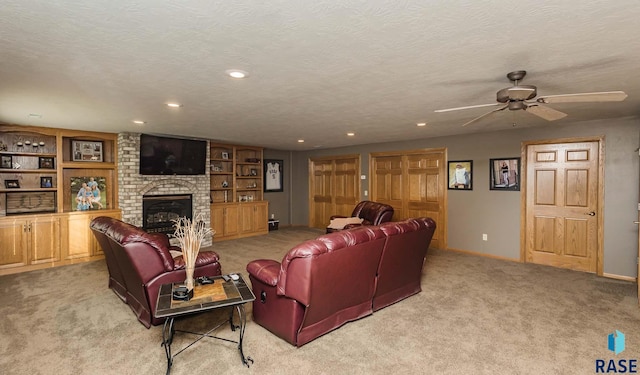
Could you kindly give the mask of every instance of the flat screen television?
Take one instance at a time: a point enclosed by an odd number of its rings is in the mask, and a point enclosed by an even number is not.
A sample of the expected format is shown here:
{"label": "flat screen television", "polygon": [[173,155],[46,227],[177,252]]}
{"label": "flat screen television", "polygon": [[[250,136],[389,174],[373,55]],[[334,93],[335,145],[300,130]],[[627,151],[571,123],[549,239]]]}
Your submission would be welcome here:
{"label": "flat screen television", "polygon": [[200,140],[157,136],[146,134],[141,134],[140,143],[140,175],[201,175],[205,174],[207,140]]}

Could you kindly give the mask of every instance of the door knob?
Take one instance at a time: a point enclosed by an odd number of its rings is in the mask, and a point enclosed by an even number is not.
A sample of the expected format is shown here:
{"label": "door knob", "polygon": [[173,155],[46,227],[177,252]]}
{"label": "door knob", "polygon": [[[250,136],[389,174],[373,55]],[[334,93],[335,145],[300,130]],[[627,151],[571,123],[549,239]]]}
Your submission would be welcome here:
{"label": "door knob", "polygon": [[585,214],[590,216],[594,216],[597,214],[593,211],[590,212]]}

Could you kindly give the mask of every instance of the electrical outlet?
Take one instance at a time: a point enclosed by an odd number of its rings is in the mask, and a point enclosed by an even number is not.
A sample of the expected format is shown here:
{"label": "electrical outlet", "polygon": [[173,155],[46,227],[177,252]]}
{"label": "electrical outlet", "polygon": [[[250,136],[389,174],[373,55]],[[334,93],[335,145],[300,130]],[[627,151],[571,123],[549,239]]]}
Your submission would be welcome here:
{"label": "electrical outlet", "polygon": [[364,190],[364,196],[367,197],[368,195],[368,190]]}
{"label": "electrical outlet", "polygon": [[482,234],[482,240],[484,241],[488,241],[488,235],[486,234]]}

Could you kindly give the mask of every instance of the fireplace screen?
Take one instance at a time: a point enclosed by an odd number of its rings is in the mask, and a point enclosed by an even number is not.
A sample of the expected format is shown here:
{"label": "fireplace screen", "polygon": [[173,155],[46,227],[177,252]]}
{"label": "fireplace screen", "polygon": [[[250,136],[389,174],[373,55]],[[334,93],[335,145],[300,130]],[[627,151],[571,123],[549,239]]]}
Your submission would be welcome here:
{"label": "fireplace screen", "polygon": [[143,227],[147,232],[164,233],[172,237],[175,230],[173,220],[184,217],[192,219],[192,194],[184,194],[182,195],[165,195],[143,196]]}

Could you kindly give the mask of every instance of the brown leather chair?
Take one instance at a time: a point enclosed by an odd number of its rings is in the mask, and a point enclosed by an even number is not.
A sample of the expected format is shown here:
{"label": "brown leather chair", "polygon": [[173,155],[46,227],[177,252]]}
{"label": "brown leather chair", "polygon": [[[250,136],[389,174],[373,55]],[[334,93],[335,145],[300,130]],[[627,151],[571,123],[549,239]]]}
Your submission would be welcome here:
{"label": "brown leather chair", "polygon": [[[148,233],[142,229],[114,218],[102,216],[92,220],[90,227],[102,249],[104,253],[109,273],[109,286],[134,312],[141,323],[148,328],[152,325],[162,324],[165,319],[159,319],[154,316],[160,286],[164,284],[184,281],[186,277],[185,264],[182,255],[172,256],[171,251],[180,251],[179,247],[171,246],[168,238],[165,234],[157,233]],[[221,275],[221,270],[218,254],[212,251],[200,251],[196,259],[195,277]]]}
{"label": "brown leather chair", "polygon": [[[391,221],[393,217],[394,211],[392,206],[386,204],[370,201],[360,201],[355,207],[351,215],[353,217],[362,218],[363,220],[361,224],[348,224],[341,229],[327,228],[326,233],[330,233],[341,230],[354,228],[363,225],[379,225],[383,223]],[[332,220],[338,218],[346,218],[346,216],[334,215],[329,218]]]}

